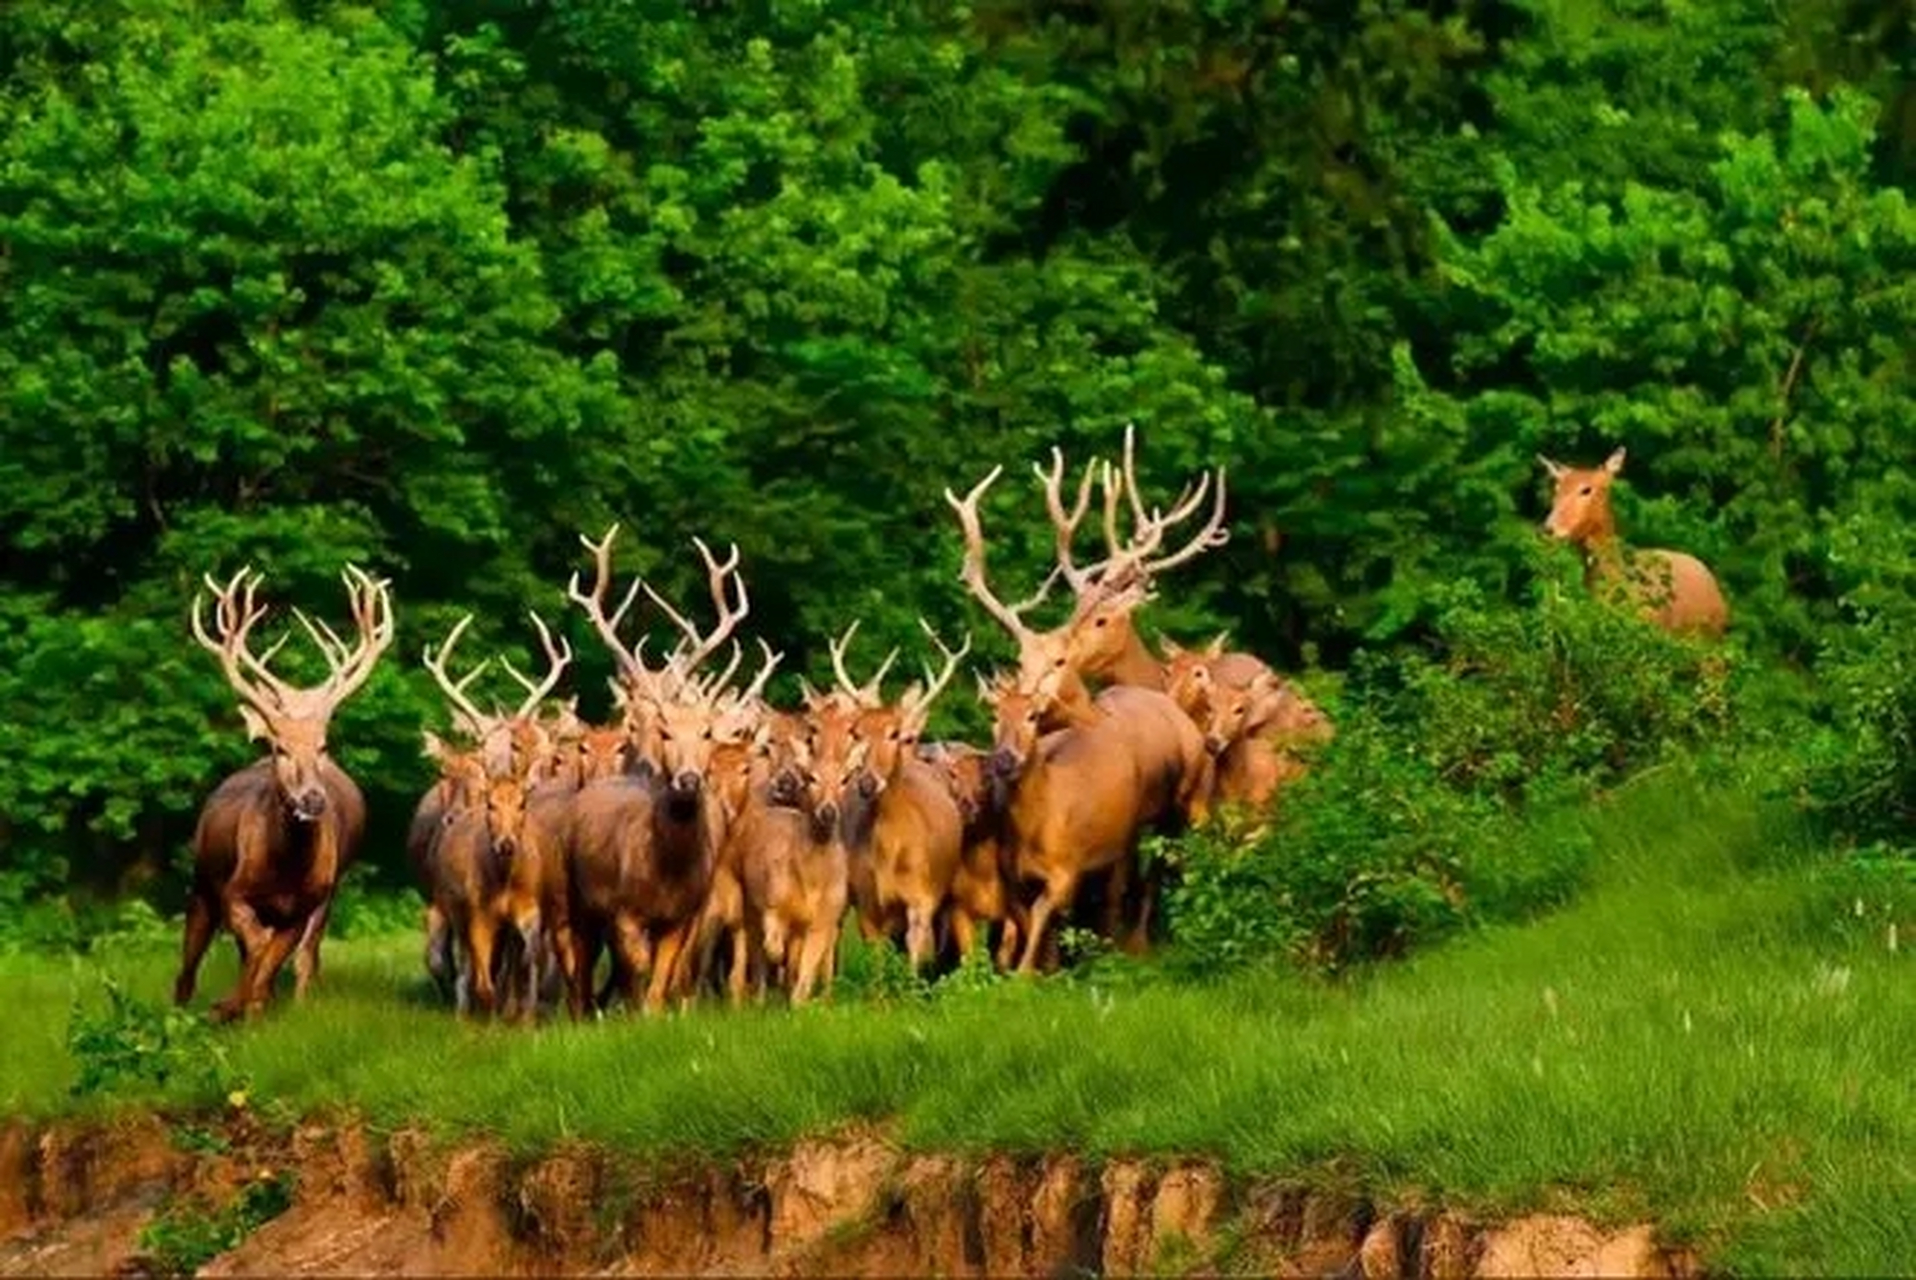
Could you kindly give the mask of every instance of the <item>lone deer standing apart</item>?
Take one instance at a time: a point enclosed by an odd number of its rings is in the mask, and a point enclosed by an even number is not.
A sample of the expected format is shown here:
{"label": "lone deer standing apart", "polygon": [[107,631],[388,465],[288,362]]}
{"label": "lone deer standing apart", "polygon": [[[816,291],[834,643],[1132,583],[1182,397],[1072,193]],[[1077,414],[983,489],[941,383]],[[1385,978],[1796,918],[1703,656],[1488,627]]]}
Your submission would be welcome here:
{"label": "lone deer standing apart", "polygon": [[234,992],[214,1007],[214,1016],[223,1020],[263,1009],[280,969],[297,948],[295,997],[302,997],[318,969],[320,942],[339,876],[357,853],[367,815],[360,788],[327,754],[327,731],[333,711],[363,684],[394,636],[388,584],[349,565],[344,576],[359,637],[351,648],[330,628],[293,611],[328,663],[329,675],[317,687],[297,688],[276,677],[267,666],[285,638],[258,656],[248,646],[249,634],[267,610],[254,599],[260,576],[244,568],[225,586],[206,579],[216,598],[217,640],[203,626],[201,596],[193,601],[192,628],[197,642],[216,655],[235,694],[250,737],[266,741],[271,754],[227,776],[209,796],[201,811],[194,837],[195,873],[186,913],[182,963],[173,994],[178,1005],[191,1000],[203,954],[221,925],[231,930],[241,950],[242,970]]}
{"label": "lone deer standing apart", "polygon": [[1687,553],[1661,548],[1627,548],[1619,538],[1610,502],[1610,485],[1624,465],[1625,449],[1619,446],[1600,467],[1592,469],[1569,468],[1539,454],[1537,459],[1555,483],[1553,505],[1543,525],[1546,534],[1576,545],[1584,554],[1590,586],[1623,593],[1645,619],[1671,633],[1720,637],[1728,626],[1728,609],[1714,576],[1702,562]]}

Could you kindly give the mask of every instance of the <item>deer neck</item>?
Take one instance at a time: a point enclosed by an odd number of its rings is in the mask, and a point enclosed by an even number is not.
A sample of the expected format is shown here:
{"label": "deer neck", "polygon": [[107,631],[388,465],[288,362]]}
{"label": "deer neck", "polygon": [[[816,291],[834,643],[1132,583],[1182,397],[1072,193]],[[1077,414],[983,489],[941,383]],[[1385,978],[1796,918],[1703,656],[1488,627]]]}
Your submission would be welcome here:
{"label": "deer neck", "polygon": [[1162,661],[1151,652],[1134,629],[1130,633],[1125,647],[1109,671],[1110,683],[1163,690],[1167,684]]}
{"label": "deer neck", "polygon": [[1085,727],[1103,717],[1088,688],[1081,679],[1074,676],[1064,682],[1058,694],[1045,713],[1041,722],[1041,730],[1046,733],[1067,729]]}
{"label": "deer neck", "polygon": [[1580,541],[1588,578],[1592,580],[1612,580],[1622,575],[1625,559],[1625,548],[1615,528],[1614,520],[1606,511],[1601,519]]}

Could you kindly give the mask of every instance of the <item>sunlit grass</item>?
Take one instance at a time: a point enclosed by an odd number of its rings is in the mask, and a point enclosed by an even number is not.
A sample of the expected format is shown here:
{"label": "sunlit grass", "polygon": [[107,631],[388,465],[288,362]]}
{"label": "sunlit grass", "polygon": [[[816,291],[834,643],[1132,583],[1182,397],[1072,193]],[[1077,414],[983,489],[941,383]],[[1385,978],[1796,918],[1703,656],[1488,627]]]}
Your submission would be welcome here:
{"label": "sunlit grass", "polygon": [[[255,1094],[303,1111],[345,1103],[375,1122],[423,1121],[450,1132],[483,1130],[525,1149],[569,1135],[652,1153],[770,1146],[859,1119],[891,1121],[905,1143],[945,1149],[1213,1154],[1245,1174],[1310,1174],[1335,1165],[1383,1194],[1439,1198],[1493,1213],[1563,1203],[1605,1219],[1651,1217],[1703,1245],[1711,1261],[1745,1271],[1886,1272],[1916,1260],[1916,1090],[1908,1086],[1916,1000],[1907,953],[1886,945],[1893,915],[1911,932],[1909,893],[1865,881],[1742,791],[1671,772],[1572,818],[1598,835],[1589,889],[1570,907],[1532,924],[1485,929],[1419,957],[1331,984],[1279,969],[1203,986],[1133,981],[1008,983],[883,1007],[859,1002],[525,1029],[462,1026],[426,1002],[417,939],[329,943],[321,994],[222,1041]],[[70,1001],[98,988],[92,970],[62,961],[14,959],[0,965],[9,1003],[0,1095],[11,1112],[69,1110],[65,1029]],[[106,964],[140,997],[162,1000],[171,984],[172,955],[151,949]],[[202,986],[216,995],[231,975],[228,948]]]}

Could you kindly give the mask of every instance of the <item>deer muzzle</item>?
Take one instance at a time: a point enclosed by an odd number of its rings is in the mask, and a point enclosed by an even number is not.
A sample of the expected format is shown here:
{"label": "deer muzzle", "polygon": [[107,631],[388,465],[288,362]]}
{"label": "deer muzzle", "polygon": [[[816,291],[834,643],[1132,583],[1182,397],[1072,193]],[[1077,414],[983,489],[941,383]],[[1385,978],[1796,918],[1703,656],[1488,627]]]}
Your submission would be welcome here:
{"label": "deer muzzle", "polygon": [[682,770],[673,777],[670,786],[672,791],[678,796],[697,796],[702,788],[702,777],[698,772],[690,770]]}
{"label": "deer muzzle", "polygon": [[1218,734],[1210,733],[1205,736],[1204,743],[1206,751],[1213,756],[1221,755],[1227,750],[1230,744],[1226,738]]}
{"label": "deer muzzle", "polygon": [[993,751],[988,762],[989,773],[995,780],[1008,781],[1016,777],[1021,771],[1022,761],[1018,753],[1009,748],[1001,747]]}
{"label": "deer muzzle", "polygon": [[327,797],[323,789],[315,787],[303,790],[294,797],[291,807],[294,817],[303,822],[313,822],[325,813],[327,802]]}

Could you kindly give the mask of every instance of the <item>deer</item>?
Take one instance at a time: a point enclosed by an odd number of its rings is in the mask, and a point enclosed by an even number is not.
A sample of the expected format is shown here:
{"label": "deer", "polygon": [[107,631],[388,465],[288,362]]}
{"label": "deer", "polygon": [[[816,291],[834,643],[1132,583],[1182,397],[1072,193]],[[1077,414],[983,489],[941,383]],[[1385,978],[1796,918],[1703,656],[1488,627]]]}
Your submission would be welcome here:
{"label": "deer", "polygon": [[[484,901],[459,901],[463,919],[483,913],[484,926],[462,925],[466,956],[472,954],[472,929],[483,926],[489,938],[509,922],[520,944],[512,954],[525,963],[527,983],[536,984],[546,948],[566,931],[563,904],[546,901],[545,880],[557,874],[558,844],[549,822],[526,822],[531,799],[551,769],[556,752],[555,734],[537,715],[574,657],[570,643],[562,637],[557,642],[537,611],[529,611],[548,661],[544,678],[534,681],[501,657],[500,664],[527,693],[513,712],[483,712],[472,700],[467,689],[492,664],[490,657],[456,680],[446,670],[456,645],[474,618],[467,612],[438,647],[424,646],[421,661],[439,686],[453,712],[454,729],[471,737],[482,774],[477,785],[451,786],[444,774],[420,799],[408,830],[408,854],[426,887],[427,969],[443,992],[448,988],[454,955],[445,912],[446,891],[488,889]],[[512,800],[498,811],[509,815],[509,829],[459,821],[486,803],[491,790],[509,783]],[[457,856],[449,861],[436,856],[437,846],[458,828]],[[443,763],[447,757],[436,738],[428,737],[427,753]],[[464,878],[460,885],[440,886],[441,872],[456,872]],[[509,864],[509,874],[493,876],[491,863]],[[481,1008],[490,1010],[490,976]],[[482,876],[472,869],[483,862],[488,872]]]}
{"label": "deer", "polygon": [[[968,632],[956,650],[949,648],[922,617],[919,624],[943,657],[941,670],[924,665],[924,679],[908,685],[894,705],[864,708],[855,721],[854,736],[864,755],[854,785],[871,801],[870,824],[853,837],[869,855],[874,910],[879,919],[904,918],[907,955],[915,972],[935,960],[935,924],[963,870],[964,820],[943,773],[917,757],[916,749],[937,698],[949,684],[972,645]],[[948,912],[953,938],[961,954],[970,950],[974,924],[968,912],[960,906]],[[883,667],[867,688],[869,698],[876,695]]]}
{"label": "deer", "polygon": [[1026,688],[1019,679],[1001,675],[980,685],[981,698],[993,709],[994,723],[991,771],[995,783],[1006,789],[1003,830],[1013,873],[1019,882],[1036,882],[1040,888],[1026,915],[1017,972],[1034,972],[1053,916],[1071,904],[1086,874],[1113,869],[1134,856],[1145,821],[1146,781],[1129,743],[1129,727],[1116,717],[1097,717],[1075,727],[1045,732],[1039,727],[1050,690]]}
{"label": "deer", "polygon": [[[721,648],[750,611],[736,544],[722,563],[699,538],[692,539],[705,563],[718,622],[702,631],[640,578],[611,615],[605,612],[616,523],[599,543],[580,539],[594,555],[596,576],[592,592],[581,591],[577,572],[567,588],[616,658],[626,699],[625,712],[645,771],[587,783],[572,801],[566,840],[567,885],[573,931],[564,967],[573,1016],[581,1016],[590,999],[592,971],[600,946],[611,944],[615,974],[631,1003],[638,1004],[637,974],[651,969],[642,1005],[647,1012],[663,1011],[669,992],[680,979],[682,954],[700,919],[726,834],[727,816],[707,780],[715,748],[739,738],[739,724],[725,713],[718,696],[738,661],[714,678],[697,678],[697,668]],[[618,626],[641,588],[679,629],[686,640],[657,670],[618,637]]]}
{"label": "deer", "polygon": [[[806,1004],[831,983],[835,970],[836,946],[849,898],[849,856],[839,822],[822,821],[818,814],[775,800],[772,777],[778,758],[764,754],[770,730],[762,723],[745,757],[733,767],[738,805],[727,848],[727,874],[735,881],[727,894],[714,887],[713,904],[725,903],[734,937],[733,965],[729,993],[735,1004],[743,998],[750,978],[756,977],[761,1000],[770,970],[778,971],[794,1005]],[[794,754],[805,749],[793,742]]]}
{"label": "deer", "polygon": [[1542,526],[1546,535],[1577,547],[1586,562],[1586,585],[1632,604],[1640,617],[1671,634],[1717,639],[1727,630],[1730,612],[1715,577],[1702,562],[1690,554],[1670,549],[1626,547],[1618,534],[1610,500],[1610,486],[1623,467],[1627,450],[1620,446],[1597,468],[1572,468],[1539,454],[1536,458],[1554,484],[1552,506]]}
{"label": "deer", "polygon": [[1328,742],[1335,734],[1329,719],[1312,701],[1273,673],[1264,670],[1242,684],[1213,683],[1207,695],[1206,746],[1216,760],[1214,802],[1219,806],[1241,805],[1256,811],[1266,810],[1282,787],[1307,772],[1297,751],[1308,744]]}
{"label": "deer", "polygon": [[[1094,720],[1112,718],[1121,731],[1116,740],[1131,757],[1142,791],[1136,800],[1143,824],[1170,833],[1206,819],[1213,771],[1198,725],[1163,688],[1162,667],[1157,665],[1159,687],[1119,683],[1092,697],[1073,652],[1078,632],[1074,623],[1042,633],[1026,622],[1027,607],[1042,599],[1045,587],[1022,605],[1006,605],[990,586],[987,570],[987,545],[979,512],[980,500],[1002,473],[1002,466],[992,469],[962,500],[948,489],[945,495],[958,520],[964,544],[960,578],[971,594],[1016,642],[1020,665],[1012,685],[1033,702],[1040,732],[1085,727]],[[1048,482],[1048,504],[1058,511],[1058,560],[1052,576],[1076,582],[1081,572],[1072,561],[1069,535],[1083,515],[1090,495],[1089,481],[1082,486],[1075,515],[1063,514],[1055,482]],[[1128,859],[1099,865],[1112,877],[1107,894],[1107,932],[1115,935],[1133,870]],[[1148,923],[1155,886],[1147,879],[1130,940],[1141,944]],[[1115,488],[1107,467],[1107,510],[1115,527]],[[1162,522],[1138,544],[1150,548],[1162,535]],[[1057,458],[1052,477],[1062,476],[1061,454]],[[1124,590],[1137,591],[1137,583],[1126,581]]]}
{"label": "deer", "polygon": [[350,564],[341,572],[357,634],[350,646],[328,625],[294,609],[292,613],[326,661],[327,675],[317,686],[297,687],[276,676],[268,666],[291,632],[256,656],[249,645],[250,634],[268,610],[255,597],[264,577],[245,566],[224,585],[205,574],[203,582],[214,598],[216,638],[206,630],[201,594],[196,591],[191,610],[192,635],[217,661],[238,702],[249,739],[265,741],[270,753],[222,779],[202,806],[193,838],[194,874],[186,909],[182,961],[173,992],[177,1006],[191,1002],[201,961],[218,928],[230,929],[239,946],[243,968],[234,991],[214,1006],[213,1017],[222,1021],[263,1012],[282,966],[296,950],[294,1000],[302,1000],[319,970],[321,941],[339,877],[356,857],[365,828],[365,802],[357,785],[330,756],[327,735],[332,715],[367,679],[394,636],[389,584]]}

